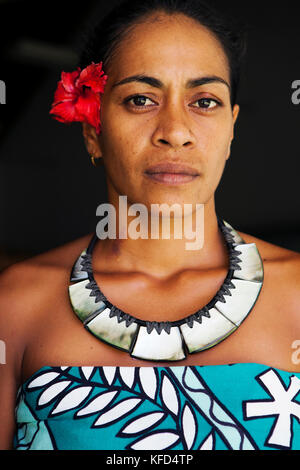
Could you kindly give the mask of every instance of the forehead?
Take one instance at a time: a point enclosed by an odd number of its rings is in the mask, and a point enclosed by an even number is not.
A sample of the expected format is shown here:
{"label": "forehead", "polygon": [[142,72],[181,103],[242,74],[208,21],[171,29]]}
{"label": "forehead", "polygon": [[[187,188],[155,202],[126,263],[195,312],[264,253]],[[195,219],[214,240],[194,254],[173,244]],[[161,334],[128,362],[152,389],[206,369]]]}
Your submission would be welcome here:
{"label": "forehead", "polygon": [[203,74],[216,74],[228,80],[229,76],[229,64],[221,43],[211,31],[193,19],[181,14],[172,15],[162,14],[155,14],[144,19],[139,23],[131,27],[118,46],[111,62],[111,71],[119,78],[130,73],[150,72],[160,74],[172,74],[188,76]]}

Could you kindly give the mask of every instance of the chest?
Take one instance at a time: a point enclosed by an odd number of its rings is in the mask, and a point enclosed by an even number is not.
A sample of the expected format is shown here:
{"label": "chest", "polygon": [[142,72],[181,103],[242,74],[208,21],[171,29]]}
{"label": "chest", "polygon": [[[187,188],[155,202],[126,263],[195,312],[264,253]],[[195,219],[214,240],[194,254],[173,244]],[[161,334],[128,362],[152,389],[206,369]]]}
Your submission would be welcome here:
{"label": "chest", "polygon": [[[45,307],[33,329],[23,362],[23,377],[27,377],[41,366],[48,365],[117,365],[128,366],[169,365],[169,363],[155,363],[132,358],[129,354],[104,343],[87,331],[72,309],[67,292],[67,287],[58,291],[51,305]],[[218,344],[200,352],[188,355],[180,364],[185,365],[225,364],[239,362],[254,362],[268,364],[290,370],[292,366],[292,333],[282,309],[283,303],[282,298],[274,288],[267,272],[263,288],[252,310],[237,330]],[[119,279],[118,282],[102,278],[101,283],[102,290],[113,304],[139,318],[151,321],[175,321],[190,315],[210,301],[224,280],[224,272],[221,271],[199,279],[185,276],[177,283],[165,284],[163,288],[153,284],[149,287],[142,279],[137,279],[135,283],[127,283]]]}

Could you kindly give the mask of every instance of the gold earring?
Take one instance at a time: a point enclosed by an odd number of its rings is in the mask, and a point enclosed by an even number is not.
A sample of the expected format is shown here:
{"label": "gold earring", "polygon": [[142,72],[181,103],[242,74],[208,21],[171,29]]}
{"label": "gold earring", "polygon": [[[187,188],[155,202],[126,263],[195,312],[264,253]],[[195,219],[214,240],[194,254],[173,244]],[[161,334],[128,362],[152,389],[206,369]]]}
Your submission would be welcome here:
{"label": "gold earring", "polygon": [[101,165],[102,163],[102,158],[100,157],[95,157],[91,155],[90,157],[91,159],[92,164],[96,167]]}

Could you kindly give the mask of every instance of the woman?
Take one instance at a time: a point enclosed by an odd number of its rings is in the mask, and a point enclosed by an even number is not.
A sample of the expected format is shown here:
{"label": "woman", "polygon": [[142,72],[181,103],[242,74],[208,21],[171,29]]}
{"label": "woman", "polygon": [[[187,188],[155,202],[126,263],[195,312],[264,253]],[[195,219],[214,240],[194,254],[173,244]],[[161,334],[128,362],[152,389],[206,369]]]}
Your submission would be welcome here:
{"label": "woman", "polygon": [[[196,204],[204,204],[204,245],[198,250],[186,250],[187,237],[175,238],[175,219],[170,218],[174,230],[170,239],[136,238],[121,236],[99,240],[91,234],[11,267],[1,275],[1,339],[5,341],[7,362],[1,369],[1,448],[25,449],[300,449],[300,431],[292,427],[299,414],[300,367],[292,346],[299,337],[299,254],[273,245],[247,234],[237,232],[217,217],[214,196],[228,158],[239,108],[235,100],[243,42],[213,13],[198,1],[141,0],[124,3],[99,25],[82,55],[81,69],[102,61],[107,80],[101,96],[100,121],[65,115],[65,120],[82,120],[86,147],[94,162],[103,161],[110,204],[119,209],[120,196],[127,195],[127,209],[136,202],[150,210],[152,204],[190,204],[189,221],[196,225]],[[19,388],[16,416],[17,430],[14,421],[15,398]],[[125,223],[117,217],[117,229]]]}

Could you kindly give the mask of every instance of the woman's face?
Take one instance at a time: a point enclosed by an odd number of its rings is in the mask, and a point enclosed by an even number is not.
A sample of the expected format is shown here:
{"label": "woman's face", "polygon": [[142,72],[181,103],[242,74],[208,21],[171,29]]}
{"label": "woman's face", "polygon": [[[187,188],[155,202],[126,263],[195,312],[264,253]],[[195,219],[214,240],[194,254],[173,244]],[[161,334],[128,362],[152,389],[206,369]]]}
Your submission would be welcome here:
{"label": "woman's face", "polygon": [[[226,161],[229,156],[234,124],[238,114],[238,106],[231,108],[229,87],[230,79],[227,59],[219,43],[209,31],[193,20],[183,15],[169,16],[162,14],[153,16],[147,21],[135,26],[130,34],[121,44],[109,65],[107,82],[101,108],[101,133],[96,142],[105,164],[109,198],[113,202],[120,195],[126,195],[129,203],[143,203],[149,208],[151,204],[172,203],[187,204],[206,203],[213,197],[223,172]],[[153,174],[150,167],[160,163],[176,163],[192,167],[195,175],[174,177]],[[125,78],[137,76],[153,77],[143,81],[135,80],[120,84]],[[191,81],[205,77],[215,77],[196,83]]]}

